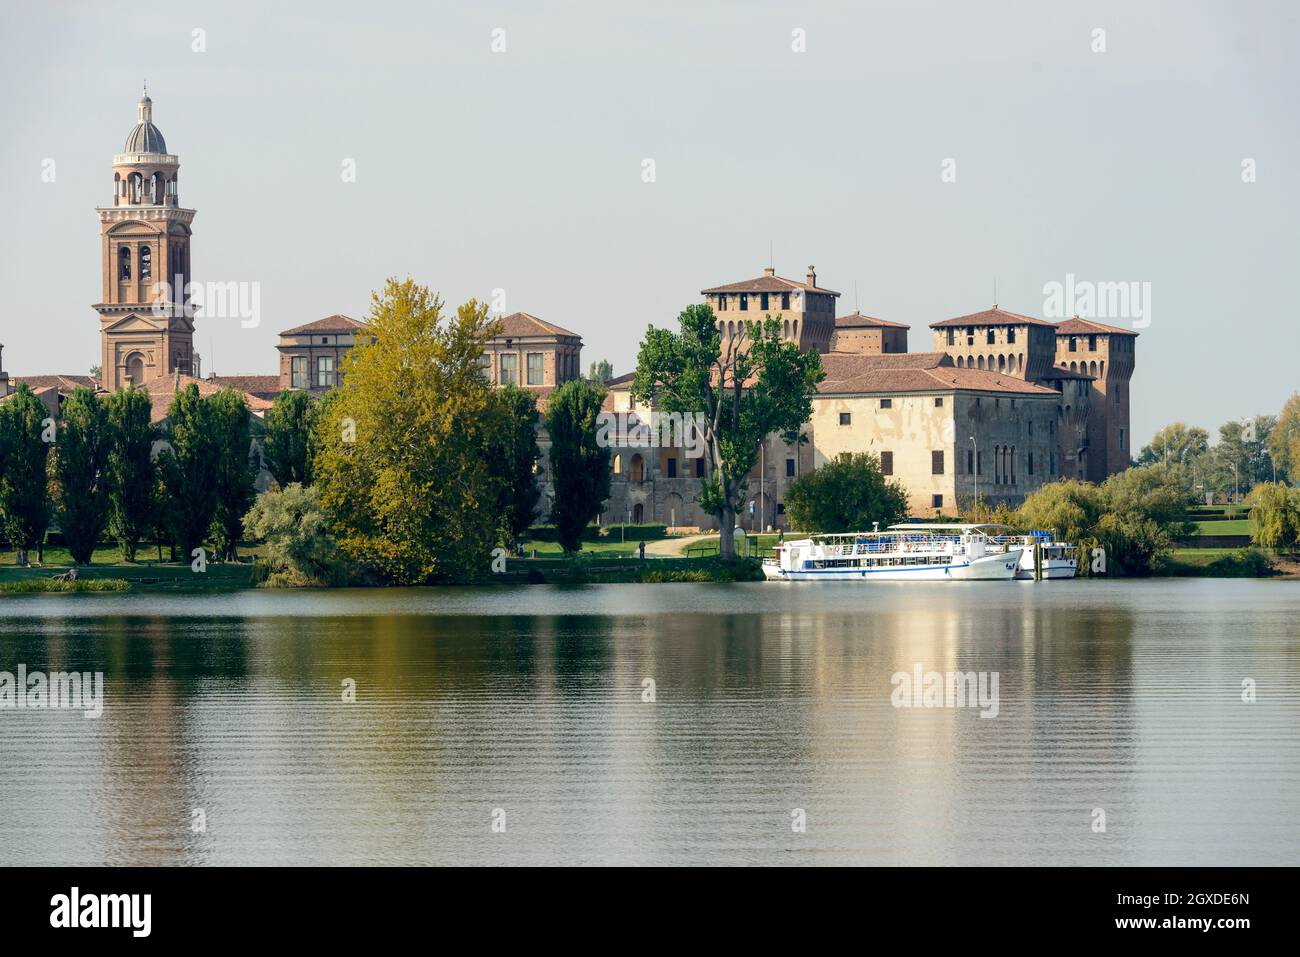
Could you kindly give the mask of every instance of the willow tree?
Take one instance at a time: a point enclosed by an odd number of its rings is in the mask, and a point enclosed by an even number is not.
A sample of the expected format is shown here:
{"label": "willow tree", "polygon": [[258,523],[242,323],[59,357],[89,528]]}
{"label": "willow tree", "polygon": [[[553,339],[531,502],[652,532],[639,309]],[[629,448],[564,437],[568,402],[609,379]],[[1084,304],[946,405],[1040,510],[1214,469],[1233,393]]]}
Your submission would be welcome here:
{"label": "willow tree", "polygon": [[678,317],[680,332],[650,327],[640,349],[632,390],[633,398],[651,404],[658,412],[693,417],[702,433],[708,470],[698,502],[704,511],[718,518],[722,529],[720,551],[722,558],[735,558],[732,529],[763,441],[773,433],[792,437],[810,418],[817,383],[825,377],[817,352],[802,352],[795,343],[781,339],[779,320],[772,317],[740,323],[734,336],[721,336],[712,308],[704,304],[688,305]]}
{"label": "willow tree", "polygon": [[340,549],[349,561],[372,567],[384,578],[401,583],[465,580],[488,568],[500,525],[498,486],[483,452],[488,443],[483,430],[492,428],[490,385],[480,371],[479,360],[497,325],[488,321],[487,307],[471,300],[449,316],[440,297],[410,279],[388,280],[382,293],[373,293],[368,334],[342,361],[343,382],[322,407],[313,462],[315,481]]}

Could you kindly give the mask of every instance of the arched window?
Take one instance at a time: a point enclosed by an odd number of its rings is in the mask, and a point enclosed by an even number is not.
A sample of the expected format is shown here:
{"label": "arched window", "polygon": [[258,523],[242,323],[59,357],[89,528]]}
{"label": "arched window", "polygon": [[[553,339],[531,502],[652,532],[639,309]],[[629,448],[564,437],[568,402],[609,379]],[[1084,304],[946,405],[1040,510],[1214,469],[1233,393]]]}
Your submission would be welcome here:
{"label": "arched window", "polygon": [[130,247],[126,245],[119,246],[119,280],[131,280],[131,252]]}
{"label": "arched window", "polygon": [[133,204],[139,204],[142,199],[143,183],[142,178],[140,173],[136,172],[129,175],[129,190],[130,202]]}
{"label": "arched window", "polygon": [[788,319],[784,321],[784,331],[783,333],[784,337],[788,339],[790,336],[790,322]]}
{"label": "arched window", "polygon": [[1075,361],[1071,361],[1070,366],[1070,372],[1077,372],[1077,365]]}
{"label": "arched window", "polygon": [[999,372],[1006,372],[1006,359],[1005,355],[999,355],[997,367]]}
{"label": "arched window", "polygon": [[963,367],[963,357],[958,356],[956,360],[956,365],[959,369]]}
{"label": "arched window", "polygon": [[978,369],[983,370],[985,367],[984,357],[980,355],[977,359],[977,365]]}
{"label": "arched window", "polygon": [[1010,468],[1009,472],[1011,485],[1016,483],[1016,447],[1012,446],[1010,450]]}
{"label": "arched window", "polygon": [[1104,378],[1105,371],[1104,373],[1105,360],[1101,360],[1099,368],[1099,375]]}
{"label": "arched window", "polygon": [[636,482],[644,481],[644,460],[640,454],[635,454],[631,459],[629,465],[629,480]]}
{"label": "arched window", "polygon": [[124,192],[122,180],[120,174],[116,173],[114,175],[114,192],[115,202],[123,196]]}
{"label": "arched window", "polygon": [[1091,375],[1096,376],[1097,372],[1097,362],[1094,360],[1089,363],[1089,371]]}
{"label": "arched window", "polygon": [[613,457],[612,474],[617,475],[622,473],[621,460],[621,456],[617,454]]}
{"label": "arched window", "polygon": [[642,524],[644,521],[644,507],[642,503],[638,503],[633,506],[632,513],[632,519],[634,524]]}
{"label": "arched window", "polygon": [[141,385],[144,380],[144,361],[143,356],[139,353],[133,353],[127,357],[125,364],[125,372],[127,380],[133,385]]}
{"label": "arched window", "polygon": [[147,245],[141,245],[139,248],[139,267],[141,279],[150,279],[152,274],[151,251],[151,247]]}
{"label": "arched window", "polygon": [[727,323],[728,329],[728,338],[734,338],[735,334],[735,325],[734,321],[730,321]]}
{"label": "arched window", "polygon": [[797,340],[799,335],[798,330],[798,319],[793,320],[792,327],[792,334],[793,338]]}

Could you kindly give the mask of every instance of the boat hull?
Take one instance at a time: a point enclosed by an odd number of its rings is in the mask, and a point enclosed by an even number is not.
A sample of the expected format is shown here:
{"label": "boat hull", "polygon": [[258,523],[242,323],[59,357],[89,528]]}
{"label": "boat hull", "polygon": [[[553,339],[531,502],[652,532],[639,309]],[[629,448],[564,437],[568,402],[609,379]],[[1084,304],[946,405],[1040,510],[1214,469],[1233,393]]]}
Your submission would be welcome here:
{"label": "boat hull", "polygon": [[764,563],[763,570],[767,580],[796,581],[947,581],[1010,580],[1014,578],[1023,549],[1013,549],[1008,552],[986,555],[968,562],[936,565],[898,566],[859,569],[849,568],[785,570],[774,564]]}

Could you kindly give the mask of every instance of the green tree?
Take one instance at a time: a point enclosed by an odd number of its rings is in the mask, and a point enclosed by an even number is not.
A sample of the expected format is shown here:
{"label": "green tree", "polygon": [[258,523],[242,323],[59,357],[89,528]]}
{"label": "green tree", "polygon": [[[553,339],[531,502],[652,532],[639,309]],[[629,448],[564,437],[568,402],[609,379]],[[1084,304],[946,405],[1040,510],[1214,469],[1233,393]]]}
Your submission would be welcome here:
{"label": "green tree", "polygon": [[1252,539],[1254,543],[1275,552],[1293,550],[1300,541],[1300,512],[1297,508],[1297,497],[1294,490],[1281,483],[1265,482],[1255,486],[1246,499],[1254,529]]}
{"label": "green tree", "polygon": [[488,567],[499,531],[498,490],[483,453],[491,387],[480,372],[479,358],[500,324],[488,322],[487,307],[471,300],[450,317],[444,314],[442,301],[427,288],[410,280],[388,280],[382,293],[374,293],[369,317],[372,339],[356,345],[342,361],[343,382],[322,410],[314,466],[316,484],[340,549],[348,559],[368,565],[387,578],[402,583],[467,580]]}
{"label": "green tree", "polygon": [[319,402],[304,390],[286,390],[278,394],[264,417],[265,431],[262,443],[267,468],[282,487],[295,483],[310,485],[312,480],[311,468],[312,444],[319,413]]}
{"label": "green tree", "polygon": [[613,369],[612,364],[607,360],[604,359],[590,363],[588,379],[593,384],[604,387],[613,377]]}
{"label": "green tree", "polygon": [[1053,530],[1064,541],[1079,542],[1091,535],[1104,507],[1100,489],[1091,483],[1074,480],[1062,480],[1048,483],[1026,497],[1016,514],[1016,524],[1027,529]]}
{"label": "green tree", "polygon": [[107,462],[111,444],[111,432],[106,408],[89,389],[78,387],[64,402],[61,409],[61,428],[56,450],[55,469],[59,527],[75,563],[88,565],[108,519],[109,501]]}
{"label": "green tree", "polygon": [[1175,422],[1159,430],[1148,445],[1143,448],[1135,461],[1137,465],[1164,464],[1175,464],[1205,453],[1209,447],[1209,435],[1205,429],[1194,426],[1190,427],[1181,422]]}
{"label": "green tree", "polygon": [[795,480],[785,492],[786,511],[793,528],[810,532],[846,532],[870,529],[876,521],[883,528],[906,517],[908,513],[907,493],[901,482],[885,479],[876,456],[866,453],[843,453],[830,463]]}
{"label": "green tree", "polygon": [[251,414],[241,394],[233,389],[224,389],[205,400],[210,406],[217,456],[215,483],[215,503],[211,535],[219,558],[224,561],[237,561],[237,545],[243,526],[243,519],[252,504],[255,492],[254,485],[257,469],[251,457]]}
{"label": "green tree", "polygon": [[47,471],[49,453],[55,437],[55,421],[45,406],[24,383],[0,405],[0,446],[3,450],[3,473],[0,477],[0,516],[3,520],[6,536],[17,551],[17,562],[25,565],[29,549],[37,548],[39,562],[43,562],[43,546],[52,512]]}
{"label": "green tree", "polygon": [[336,544],[328,533],[328,519],[320,503],[320,490],[293,482],[282,489],[270,490],[259,495],[244,519],[244,533],[250,539],[265,542],[266,550],[262,560],[268,572],[267,584],[273,587],[297,587],[313,585],[337,585],[346,583],[346,568]]}
{"label": "green tree", "polygon": [[165,430],[167,446],[158,457],[158,466],[166,492],[162,506],[170,527],[170,539],[180,548],[182,559],[189,560],[195,549],[203,546],[211,529],[217,502],[217,482],[220,450],[213,407],[201,397],[196,384],[192,383],[176,394],[169,408]]}
{"label": "green tree", "polygon": [[557,539],[567,554],[580,550],[583,530],[602,510],[610,492],[611,478],[611,450],[597,441],[598,419],[605,394],[604,389],[582,380],[571,380],[552,392],[547,405],[546,426],[551,445],[549,458],[554,494],[551,521],[556,527]]}
{"label": "green tree", "polygon": [[708,467],[699,501],[702,509],[718,518],[723,532],[720,547],[723,559],[735,558],[732,528],[763,440],[772,433],[793,436],[811,416],[811,402],[817,383],[825,377],[816,351],[801,352],[797,345],[781,338],[779,321],[769,315],[762,321],[741,322],[736,336],[721,337],[712,308],[703,304],[688,306],[679,316],[680,332],[650,327],[640,349],[632,390],[634,399],[651,403],[659,412],[694,417],[702,432]]}
{"label": "green tree", "polygon": [[1283,406],[1276,420],[1276,425],[1269,437],[1268,446],[1270,456],[1277,469],[1279,480],[1300,481],[1300,392],[1291,395]]}
{"label": "green tree", "polygon": [[155,522],[157,473],[151,454],[157,431],[151,423],[151,401],[148,393],[141,388],[120,388],[105,400],[108,422],[112,437],[107,458],[108,528],[118,545],[124,561],[134,562],[140,541]]}
{"label": "green tree", "polygon": [[487,442],[485,453],[490,473],[498,482],[498,499],[496,508],[502,519],[502,541],[511,544],[525,533],[537,516],[541,490],[537,480],[537,464],[541,455],[537,440],[538,416],[535,393],[512,385],[508,385],[490,393],[490,417],[485,434]]}

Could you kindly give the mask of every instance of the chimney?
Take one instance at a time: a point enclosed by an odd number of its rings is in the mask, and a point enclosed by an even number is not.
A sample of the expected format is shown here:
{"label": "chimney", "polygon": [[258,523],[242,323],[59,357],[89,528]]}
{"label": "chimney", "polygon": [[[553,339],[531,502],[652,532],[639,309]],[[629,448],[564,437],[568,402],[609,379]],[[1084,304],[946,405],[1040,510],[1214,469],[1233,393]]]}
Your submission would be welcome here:
{"label": "chimney", "polygon": [[764,268],[764,276],[769,277],[775,276],[774,267],[770,266]]}
{"label": "chimney", "polygon": [[814,265],[809,265],[806,279],[807,285],[814,287],[817,285],[815,269]]}

